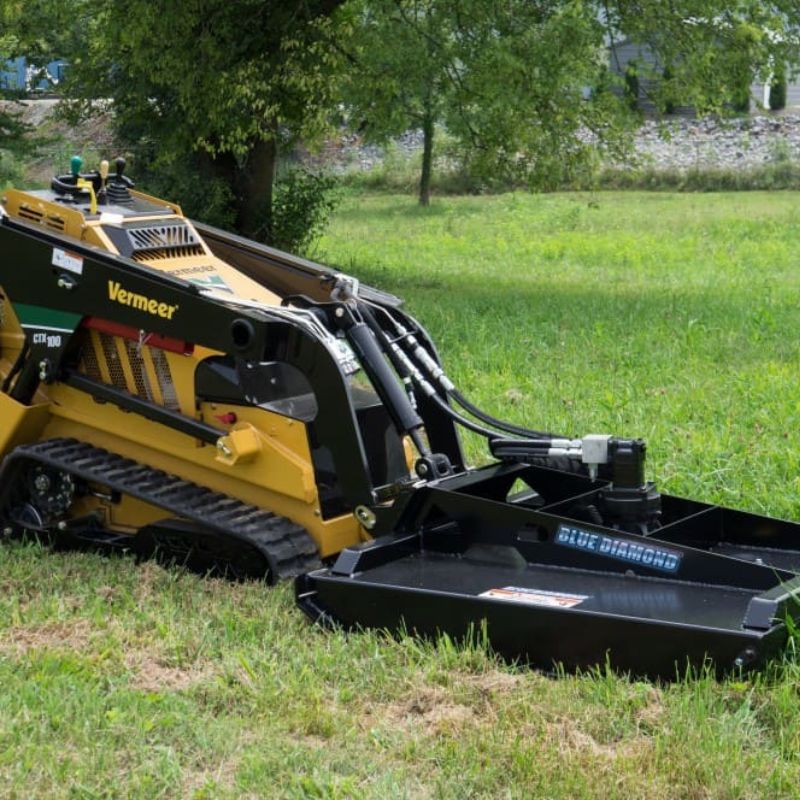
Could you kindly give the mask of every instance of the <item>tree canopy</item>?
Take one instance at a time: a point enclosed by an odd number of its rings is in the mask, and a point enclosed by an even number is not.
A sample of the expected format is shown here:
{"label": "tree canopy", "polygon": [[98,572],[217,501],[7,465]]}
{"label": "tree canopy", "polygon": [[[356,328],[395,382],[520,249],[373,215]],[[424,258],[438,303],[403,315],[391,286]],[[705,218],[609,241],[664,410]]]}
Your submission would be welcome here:
{"label": "tree canopy", "polygon": [[[69,54],[78,46],[85,20],[81,17],[83,0],[1,0],[0,5],[0,65],[13,58],[24,56],[33,63],[42,66],[51,60]],[[34,148],[34,143],[29,137],[30,130],[21,120],[19,112],[11,104],[0,109],[0,159],[4,152],[19,155],[28,155]],[[0,99],[17,99],[18,91],[4,91],[0,88]]]}
{"label": "tree canopy", "polygon": [[[609,71],[608,51],[615,43],[628,38],[650,49],[660,80],[647,83],[653,102],[664,110],[679,102],[696,106],[700,112],[724,110],[759,73],[763,74],[775,60],[797,62],[800,7],[791,0],[768,3],[757,0],[675,0],[655,2],[560,0],[549,2],[521,0],[487,3],[477,0],[357,0],[347,5],[354,18],[350,50],[353,68],[344,77],[344,95],[355,122],[374,141],[384,141],[412,127],[422,130],[424,142],[420,187],[420,202],[428,203],[434,135],[437,123],[456,139],[466,165],[486,175],[512,175],[540,188],[559,181],[593,155],[596,148],[624,149],[631,119],[622,78]],[[641,77],[656,77],[644,65]]]}
{"label": "tree canopy", "polygon": [[269,240],[272,193],[279,148],[318,135],[333,105],[334,73],[338,56],[329,43],[333,35],[331,15],[343,0],[307,0],[299,4],[276,0],[199,0],[177,3],[166,0],[87,0],[92,15],[86,53],[72,59],[71,96],[81,98],[85,114],[97,98],[112,98],[116,123],[132,140],[149,142],[159,168],[166,170],[192,169],[220,182],[228,194],[234,226],[248,236]]}
{"label": "tree canopy", "polygon": [[505,0],[496,3],[483,0],[201,0],[5,0],[0,8],[0,59],[20,52],[39,60],[58,55],[70,60],[69,94],[76,110],[87,115],[111,102],[115,124],[151,171],[148,179],[162,179],[162,189],[187,187],[190,213],[216,219],[212,210],[222,208],[220,219],[246,235],[267,241],[274,239],[274,188],[279,157],[296,143],[314,141],[342,117],[372,140],[383,141],[411,128],[422,129],[424,142],[419,199],[428,203],[437,130],[445,130],[455,145],[455,156],[475,174],[515,179],[539,188],[556,185],[603,148],[624,152],[633,120],[620,78],[609,69],[608,48],[627,37],[651,49],[661,80],[647,83],[655,103],[667,109],[678,99],[703,111],[722,110],[757,73],[767,77],[774,63],[799,63],[800,7],[795,0],[648,0]]}

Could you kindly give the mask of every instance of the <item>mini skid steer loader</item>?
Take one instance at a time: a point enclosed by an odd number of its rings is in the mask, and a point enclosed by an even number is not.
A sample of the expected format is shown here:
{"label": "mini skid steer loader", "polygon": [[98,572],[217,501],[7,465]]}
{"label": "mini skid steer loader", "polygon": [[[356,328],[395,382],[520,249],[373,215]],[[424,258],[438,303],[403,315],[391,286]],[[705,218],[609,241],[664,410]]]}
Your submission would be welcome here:
{"label": "mini skid steer loader", "polygon": [[[800,608],[800,525],[659,493],[645,477],[645,443],[608,435],[560,436],[503,422],[470,403],[446,375],[431,339],[395,297],[330,269],[191,221],[173,204],[136,192],[121,160],[85,174],[77,157],[69,174],[56,177],[47,191],[5,191],[0,218],[0,523],[6,537],[30,530],[55,542],[165,557],[202,571],[238,578],[295,579],[297,604],[313,621],[465,637],[483,627],[497,653],[543,667],[581,668],[606,663],[637,674],[668,677],[711,659],[719,670],[755,668],[781,649]],[[479,469],[466,466],[458,434],[462,427],[484,436],[494,460]]]}

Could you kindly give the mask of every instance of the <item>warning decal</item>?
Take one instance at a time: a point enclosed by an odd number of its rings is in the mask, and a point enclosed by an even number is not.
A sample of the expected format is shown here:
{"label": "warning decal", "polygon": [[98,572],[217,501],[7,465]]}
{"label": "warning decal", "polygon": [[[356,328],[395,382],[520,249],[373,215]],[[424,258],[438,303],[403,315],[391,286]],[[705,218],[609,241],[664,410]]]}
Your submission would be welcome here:
{"label": "warning decal", "polygon": [[489,589],[478,596],[545,607],[570,608],[580,604],[591,596],[566,593],[562,593],[543,590],[509,586],[507,587]]}
{"label": "warning decal", "polygon": [[52,256],[52,264],[57,267],[67,270],[80,275],[83,271],[83,258],[79,255],[67,251],[59,248],[54,248]]}

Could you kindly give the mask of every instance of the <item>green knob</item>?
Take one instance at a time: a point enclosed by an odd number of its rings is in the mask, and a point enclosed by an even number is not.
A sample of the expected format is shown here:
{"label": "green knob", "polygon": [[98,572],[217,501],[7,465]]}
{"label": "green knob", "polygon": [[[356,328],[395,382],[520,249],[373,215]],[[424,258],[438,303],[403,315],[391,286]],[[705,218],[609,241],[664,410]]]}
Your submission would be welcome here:
{"label": "green knob", "polygon": [[70,164],[71,172],[73,176],[78,177],[80,173],[81,169],[83,165],[83,160],[80,156],[76,155],[71,158]]}

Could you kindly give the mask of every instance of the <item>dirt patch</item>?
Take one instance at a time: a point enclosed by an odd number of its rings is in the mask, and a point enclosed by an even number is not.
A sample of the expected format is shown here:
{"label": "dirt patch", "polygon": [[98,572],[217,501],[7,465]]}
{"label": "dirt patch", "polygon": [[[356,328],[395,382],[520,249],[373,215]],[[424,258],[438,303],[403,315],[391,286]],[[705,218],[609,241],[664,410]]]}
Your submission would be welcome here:
{"label": "dirt patch", "polygon": [[236,773],[239,767],[240,761],[239,755],[222,760],[215,768],[201,767],[190,768],[186,771],[183,783],[183,791],[181,796],[186,798],[205,797],[213,797],[221,790],[230,790],[234,787]]}
{"label": "dirt patch", "polygon": [[392,726],[398,726],[408,730],[417,730],[426,735],[436,735],[461,728],[476,721],[475,711],[470,707],[456,702],[449,698],[443,690],[435,687],[428,687],[416,693],[406,701],[390,704],[377,712]]}
{"label": "dirt patch", "polygon": [[642,729],[647,730],[653,730],[662,723],[665,710],[661,694],[658,690],[654,688],[649,692],[646,704],[636,712],[636,719]]}
{"label": "dirt patch", "polygon": [[91,625],[85,620],[76,620],[72,622],[57,622],[40,625],[16,626],[0,633],[0,652],[9,653],[23,654],[33,650],[60,650],[83,651],[90,641],[93,629]]}
{"label": "dirt patch", "polygon": [[481,674],[467,677],[464,682],[474,688],[487,697],[507,694],[516,690],[524,683],[525,678],[521,675],[504,672],[497,670]]}
{"label": "dirt patch", "polygon": [[586,755],[609,760],[638,754],[650,747],[651,743],[646,737],[637,737],[604,744],[597,741],[594,737],[582,730],[573,720],[562,719],[547,725],[547,737],[557,739],[561,753],[567,755]]}
{"label": "dirt patch", "polygon": [[125,661],[126,665],[133,674],[130,680],[130,686],[135,689],[148,692],[181,691],[192,687],[211,679],[215,673],[209,664],[196,664],[186,668],[169,666],[149,654],[137,652],[126,654]]}

